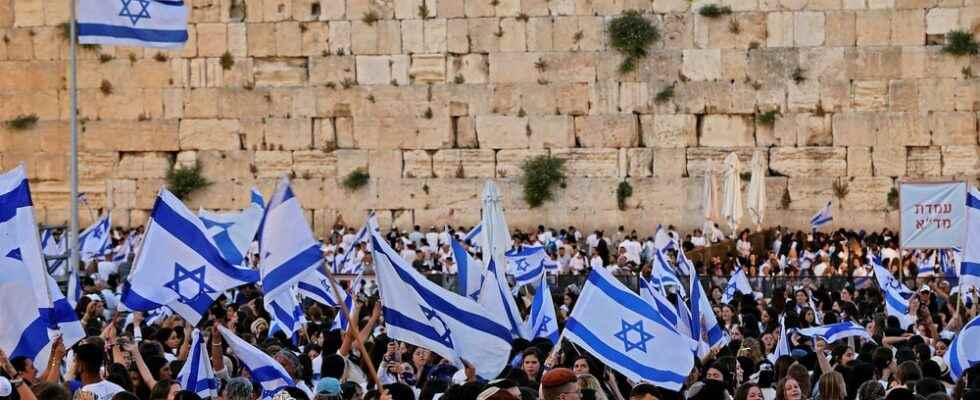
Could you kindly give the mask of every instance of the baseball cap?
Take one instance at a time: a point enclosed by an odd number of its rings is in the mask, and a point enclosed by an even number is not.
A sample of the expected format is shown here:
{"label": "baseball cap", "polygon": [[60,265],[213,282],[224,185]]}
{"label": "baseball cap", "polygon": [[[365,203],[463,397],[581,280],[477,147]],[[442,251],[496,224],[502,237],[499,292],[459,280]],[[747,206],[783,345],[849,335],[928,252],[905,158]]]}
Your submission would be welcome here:
{"label": "baseball cap", "polygon": [[341,394],[341,387],[340,382],[336,378],[330,377],[324,377],[317,381],[315,393],[319,395],[340,396]]}

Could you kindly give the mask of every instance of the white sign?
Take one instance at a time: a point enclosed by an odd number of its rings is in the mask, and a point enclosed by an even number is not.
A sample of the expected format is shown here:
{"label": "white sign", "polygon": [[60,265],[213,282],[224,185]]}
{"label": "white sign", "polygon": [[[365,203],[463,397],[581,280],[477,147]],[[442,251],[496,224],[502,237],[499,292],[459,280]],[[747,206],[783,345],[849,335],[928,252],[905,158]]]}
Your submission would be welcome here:
{"label": "white sign", "polygon": [[901,236],[901,247],[916,249],[958,247],[962,245],[966,223],[966,197],[967,185],[963,182],[944,182],[940,183],[900,183]]}

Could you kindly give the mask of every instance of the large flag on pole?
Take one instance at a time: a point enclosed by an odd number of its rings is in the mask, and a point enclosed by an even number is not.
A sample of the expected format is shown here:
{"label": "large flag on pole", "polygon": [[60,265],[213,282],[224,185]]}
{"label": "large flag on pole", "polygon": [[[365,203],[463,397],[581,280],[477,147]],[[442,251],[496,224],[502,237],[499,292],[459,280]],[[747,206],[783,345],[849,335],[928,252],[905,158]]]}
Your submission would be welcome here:
{"label": "large flag on pole", "polygon": [[728,342],[728,338],[718,321],[710,302],[697,275],[697,271],[693,269],[690,279],[690,305],[692,338],[701,341],[705,341],[710,348],[721,346]]}
{"label": "large flag on pole", "polygon": [[475,299],[478,299],[481,287],[483,271],[481,262],[468,253],[460,242],[456,238],[451,236],[450,241],[451,254],[457,267],[457,293],[463,296]]}
{"label": "large flag on pole", "polygon": [[752,294],[753,292],[751,285],[743,268],[739,267],[734,271],[727,284],[722,297],[721,302],[728,304],[733,300],[737,291],[744,294]]}
{"label": "large flag on pole", "polygon": [[82,261],[87,264],[97,257],[107,255],[111,247],[111,239],[110,235],[111,223],[111,211],[110,211],[88,228],[82,232],[79,238],[79,245]]}
{"label": "large flag on pole", "polygon": [[202,209],[197,213],[207,229],[208,233],[217,245],[223,256],[233,265],[242,265],[245,260],[245,256],[249,247],[255,238],[264,212],[263,206],[253,202],[250,206],[239,212],[221,213],[210,212]]}
{"label": "large flag on pole", "polygon": [[549,339],[553,344],[557,344],[559,336],[556,314],[551,292],[546,277],[542,276],[532,301],[530,312],[527,323],[528,338],[532,339],[542,337]]}
{"label": "large flag on pole", "polygon": [[966,239],[963,251],[960,253],[962,256],[959,268],[960,287],[975,287],[980,288],[980,190],[973,186],[967,194],[967,218]]}
{"label": "large flag on pole", "polygon": [[544,246],[524,246],[519,249],[515,248],[505,253],[508,264],[508,268],[507,272],[515,277],[515,286],[519,287],[525,285],[537,283],[545,273],[545,263],[548,258]]}
{"label": "large flag on pole", "polygon": [[13,170],[0,175],[0,270],[4,271],[0,276],[0,313],[3,317],[3,322],[0,326],[0,346],[10,358],[21,356],[27,357],[42,368],[48,364],[53,338],[61,331],[66,348],[71,346],[84,336],[77,316],[62,296],[53,279],[47,274],[37,229],[29,185],[24,167],[19,166]]}
{"label": "large flag on pole", "polygon": [[382,303],[386,332],[389,337],[429,349],[450,361],[458,367],[463,367],[462,361],[466,360],[475,366],[478,375],[488,379],[496,377],[507,363],[512,336],[508,327],[492,318],[486,308],[472,300],[445,289],[425,277],[402,259],[378,233],[372,229],[371,236],[372,251]]}
{"label": "large flag on pole", "polygon": [[908,314],[908,309],[909,305],[908,298],[915,293],[893,277],[893,275],[881,265],[880,260],[876,257],[871,257],[871,263],[874,269],[874,273],[880,289],[885,300],[886,312],[889,316],[897,317],[903,330],[914,322],[914,318]]}
{"label": "large flag on pole", "polygon": [[215,243],[211,239],[200,219],[169,191],[161,188],[148,223],[143,245],[133,264],[128,280],[124,284],[120,301],[133,311],[146,311],[168,306],[195,326],[215,299],[225,291],[258,280],[258,274],[253,270],[236,267],[223,258]]}
{"label": "large flag on pole", "polygon": [[945,361],[950,367],[950,375],[955,380],[959,380],[966,370],[976,365],[980,364],[980,315],[971,319],[955,337],[945,355]]}
{"label": "large flag on pole", "polygon": [[276,360],[237,336],[230,330],[221,325],[217,325],[222,336],[235,355],[247,369],[253,381],[258,382],[263,390],[260,398],[269,398],[283,388],[294,386],[294,382],[284,368]]}
{"label": "large flag on pole", "polygon": [[596,269],[591,272],[574,309],[565,326],[564,337],[583,348],[606,364],[635,382],[646,381],[671,390],[680,390],[694,364],[694,356],[691,351],[692,340],[677,333],[658,311],[627,288],[604,269]]}
{"label": "large flag on pole", "polygon": [[832,343],[838,340],[850,337],[861,337],[873,341],[873,339],[869,332],[862,326],[852,321],[847,321],[838,323],[807,328],[798,330],[799,334],[810,337],[821,337],[828,343]]}
{"label": "large flag on pole", "polygon": [[79,43],[86,44],[117,45],[162,48],[181,48],[188,39],[188,6],[181,0],[79,0],[77,7],[77,22]]}
{"label": "large flag on pole", "polygon": [[183,389],[195,393],[202,398],[217,398],[218,394],[218,383],[215,378],[208,353],[206,348],[205,341],[199,330],[195,329],[192,335],[192,340],[190,354],[187,360],[177,375],[177,379]]}
{"label": "large flag on pole", "polygon": [[832,204],[829,200],[828,203],[822,208],[811,218],[810,222],[811,230],[816,230],[825,225],[829,223],[833,220],[832,213]]}

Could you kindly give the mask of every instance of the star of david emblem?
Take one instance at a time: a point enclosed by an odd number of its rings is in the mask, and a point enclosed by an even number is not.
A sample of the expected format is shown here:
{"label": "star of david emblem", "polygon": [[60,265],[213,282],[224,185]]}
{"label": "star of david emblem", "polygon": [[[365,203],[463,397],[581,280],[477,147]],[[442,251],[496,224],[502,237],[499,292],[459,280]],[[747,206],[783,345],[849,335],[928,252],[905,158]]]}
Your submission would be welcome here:
{"label": "star of david emblem", "polygon": [[95,228],[93,232],[93,237],[99,239],[101,239],[103,234],[103,227],[101,224]]}
{"label": "star of david emblem", "polygon": [[229,222],[228,223],[224,223],[210,220],[205,218],[201,218],[201,220],[205,226],[205,228],[209,229],[213,227],[218,227],[221,231],[226,231],[234,224]]}
{"label": "star of david emblem", "polygon": [[[646,343],[653,339],[653,335],[643,330],[642,319],[633,324],[628,323],[624,320],[621,320],[621,325],[622,329],[614,335],[614,336],[622,341],[624,345],[624,351],[628,352],[633,349],[637,349],[645,353],[647,352]],[[635,331],[639,337],[637,341],[630,341],[630,331]]]}
{"label": "star of david emblem", "polygon": [[211,294],[216,293],[216,290],[208,285],[205,281],[205,273],[206,267],[202,266],[192,271],[185,268],[178,263],[175,263],[174,279],[164,284],[164,286],[174,291],[179,297],[180,302],[186,304],[194,304],[199,301],[202,297]]}
{"label": "star of david emblem", "polygon": [[730,284],[726,286],[726,288],[724,294],[729,297],[734,296],[736,289],[735,285]]}
{"label": "star of david emblem", "polygon": [[544,332],[545,334],[552,320],[549,316],[544,316],[542,322],[537,331],[536,333],[535,331],[534,337],[541,337]]}
{"label": "star of david emblem", "polygon": [[451,332],[446,323],[433,309],[424,306],[420,306],[422,312],[426,319],[430,321],[436,320],[441,324],[443,332],[438,339],[442,343],[449,347],[453,347],[453,342],[451,336],[450,337]]}
{"label": "star of david emblem", "polygon": [[[122,4],[122,8],[118,15],[121,16],[128,17],[134,26],[138,23],[140,19],[151,19],[147,9],[150,3],[150,0],[120,0]],[[134,14],[130,7],[133,2],[137,3],[137,7],[138,11]]]}
{"label": "star of david emblem", "polygon": [[889,278],[887,282],[886,283],[887,286],[892,288],[895,289],[900,289],[901,285],[897,280],[893,278]]}
{"label": "star of david emblem", "polygon": [[526,258],[522,258],[517,260],[516,265],[517,263],[517,270],[520,272],[526,272],[530,266]]}

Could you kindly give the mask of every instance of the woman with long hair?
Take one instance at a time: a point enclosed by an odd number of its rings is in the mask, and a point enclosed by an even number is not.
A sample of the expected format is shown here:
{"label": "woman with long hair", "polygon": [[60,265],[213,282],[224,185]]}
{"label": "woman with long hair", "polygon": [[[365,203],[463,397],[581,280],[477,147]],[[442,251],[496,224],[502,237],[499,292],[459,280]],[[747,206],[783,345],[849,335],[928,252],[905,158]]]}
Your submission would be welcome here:
{"label": "woman with long hair", "polygon": [[843,375],[835,371],[832,371],[822,374],[818,382],[817,390],[819,394],[819,400],[845,400],[846,396],[846,387],[844,381]]}
{"label": "woman with long hair", "polygon": [[735,392],[734,396],[735,400],[765,400],[761,389],[758,384],[752,382],[748,382],[739,386]]}
{"label": "woman with long hair", "polygon": [[788,376],[779,381],[776,390],[776,400],[802,400],[803,396],[800,384],[796,380],[789,376]]}

